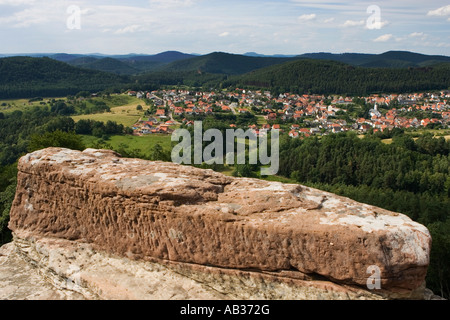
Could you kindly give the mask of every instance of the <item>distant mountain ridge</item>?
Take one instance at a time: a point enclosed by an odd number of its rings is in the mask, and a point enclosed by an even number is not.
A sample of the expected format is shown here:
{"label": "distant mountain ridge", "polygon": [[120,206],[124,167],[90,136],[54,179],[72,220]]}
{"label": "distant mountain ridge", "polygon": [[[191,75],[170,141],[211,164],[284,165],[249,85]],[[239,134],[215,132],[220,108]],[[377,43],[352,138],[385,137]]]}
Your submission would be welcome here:
{"label": "distant mountain ridge", "polygon": [[59,54],[48,57],[56,60],[66,62],[72,65],[84,68],[108,72],[123,75],[131,75],[146,72],[154,71],[172,62],[192,58],[196,56],[174,51],[169,51],[153,55],[139,55],[135,54],[125,55],[101,56],[95,55],[82,56],[74,55],[75,59],[67,59],[67,57]]}
{"label": "distant mountain ridge", "polygon": [[24,57],[9,57],[0,59],[0,99],[41,97],[46,96],[50,97],[59,96],[73,95],[81,91],[86,91],[95,92],[113,88],[122,88],[128,79],[111,73],[84,69],[72,66],[64,62],[54,60],[46,57],[42,58]]}
{"label": "distant mountain ridge", "polygon": [[262,68],[295,60],[296,58],[292,57],[288,58],[272,57],[259,57],[249,56],[219,52],[214,52],[209,54],[173,62],[160,69],[160,71],[171,72],[180,72],[195,71],[201,73],[228,74],[229,75],[243,74]]}
{"label": "distant mountain ridge", "polygon": [[419,67],[425,67],[444,62],[450,62],[450,57],[442,55],[428,55],[405,51],[390,51],[380,54],[345,53],[341,54],[325,53],[309,53],[300,55],[296,57],[303,58],[325,60],[329,60],[341,62],[355,66],[370,67],[396,68]]}
{"label": "distant mountain ridge", "polygon": [[[194,71],[229,75],[244,74],[258,69],[299,59],[327,60],[340,62],[354,66],[381,68],[429,67],[444,62],[450,62],[450,57],[442,55],[428,55],[405,51],[389,51],[381,54],[347,53],[342,54],[322,52],[294,55],[265,55],[254,52],[249,52],[242,54],[234,54],[222,52],[215,52],[204,55],[187,54],[177,51],[168,51],[152,55],[143,54],[107,55],[98,53],[92,54],[69,54],[65,53],[49,54],[28,54],[32,57],[46,57],[78,67],[124,75],[132,75],[155,71],[172,72],[179,72]],[[0,53],[0,57],[7,56]]]}
{"label": "distant mountain ridge", "polygon": [[35,58],[26,56],[18,57],[0,58],[0,99],[24,97],[30,98],[40,96],[62,96],[83,91],[96,92],[106,90],[146,90],[158,88],[164,85],[186,85],[192,87],[220,88],[241,86],[265,88],[277,91],[288,92],[334,93],[363,94],[385,92],[401,93],[414,91],[450,89],[450,57],[442,56],[431,56],[407,52],[397,52],[393,51],[378,55],[362,54],[345,54],[339,55],[327,53],[306,54],[293,57],[259,57],[216,52],[200,56],[189,55],[178,52],[171,51],[151,56],[130,54],[114,58],[100,55],[88,56],[73,54],[55,54],[50,57]]}
{"label": "distant mountain ridge", "polygon": [[51,59],[66,63],[76,67],[112,73],[120,75],[130,75],[153,71],[175,61],[197,57],[196,55],[188,54],[176,51],[166,51],[155,55],[139,54],[113,55],[107,55],[98,53],[92,54],[70,54],[64,53],[48,54],[44,53],[28,54],[22,54],[10,55],[0,54],[0,58],[3,58],[15,56],[39,58],[47,57]]}
{"label": "distant mountain ridge", "polygon": [[450,62],[450,57],[444,56],[434,56],[402,51],[390,51],[382,54],[372,54],[350,53],[339,54],[325,53],[313,53],[294,56],[268,56],[250,52],[243,55],[233,54],[221,52],[217,52],[182,60],[175,61],[159,69],[159,71],[176,72],[196,71],[204,73],[209,73],[233,75],[245,74],[259,69],[292,61],[309,59],[310,60],[325,60],[339,62],[353,66],[377,68],[406,68],[429,67],[441,63]]}

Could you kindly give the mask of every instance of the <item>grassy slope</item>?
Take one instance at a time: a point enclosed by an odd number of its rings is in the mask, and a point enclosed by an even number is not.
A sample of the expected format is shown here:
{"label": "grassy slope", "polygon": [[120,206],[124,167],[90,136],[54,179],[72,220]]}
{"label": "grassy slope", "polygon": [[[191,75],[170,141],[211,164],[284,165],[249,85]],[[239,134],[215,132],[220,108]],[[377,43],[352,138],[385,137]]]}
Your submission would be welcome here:
{"label": "grassy slope", "polygon": [[120,96],[112,97],[109,99],[103,99],[107,105],[111,107],[111,112],[95,114],[85,115],[71,116],[76,122],[82,119],[87,119],[104,122],[111,121],[117,122],[119,124],[130,127],[140,119],[144,116],[144,111],[137,111],[136,108],[139,105],[144,105],[144,102],[134,97],[130,97],[122,95]]}
{"label": "grassy slope", "polygon": [[[126,145],[125,149],[128,150],[139,149],[143,154],[148,155],[150,151],[156,144],[160,144],[165,150],[171,150],[171,135],[164,135],[154,134],[156,135],[138,136],[133,136],[129,135],[123,136],[113,136],[106,142],[111,145],[115,149],[119,149],[121,146]],[[83,141],[87,147],[93,147],[98,138],[92,136],[88,136],[83,136]]]}
{"label": "grassy slope", "polygon": [[[8,99],[4,100],[0,100],[0,112],[1,112],[5,114],[13,112],[18,110],[23,111],[24,111],[31,108],[37,107],[41,107],[43,106],[39,103],[42,101],[29,102],[29,99]],[[53,98],[44,98],[42,102],[46,102],[52,99]],[[64,100],[64,98],[56,98],[60,100]],[[1,105],[5,103],[6,105],[4,106]]]}

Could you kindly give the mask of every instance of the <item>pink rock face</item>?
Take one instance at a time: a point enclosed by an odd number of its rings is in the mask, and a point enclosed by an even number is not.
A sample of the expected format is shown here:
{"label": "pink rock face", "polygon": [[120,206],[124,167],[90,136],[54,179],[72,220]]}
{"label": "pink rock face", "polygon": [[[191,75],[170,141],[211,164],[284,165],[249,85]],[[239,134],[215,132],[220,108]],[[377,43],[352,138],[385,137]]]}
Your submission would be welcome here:
{"label": "pink rock face", "polygon": [[[89,149],[83,152],[53,148],[30,153],[20,159],[17,191],[11,212],[10,229],[20,236],[52,237],[89,242],[98,249],[119,255],[139,259],[157,259],[234,269],[279,272],[305,274],[317,278],[325,278],[333,282],[365,288],[368,282],[374,283],[378,280],[382,291],[407,295],[423,285],[428,267],[431,238],[427,229],[404,215],[363,204],[325,192],[299,185],[229,177],[212,171],[174,164],[123,158],[111,151]],[[379,271],[379,279],[375,279],[371,272],[374,268]]]}

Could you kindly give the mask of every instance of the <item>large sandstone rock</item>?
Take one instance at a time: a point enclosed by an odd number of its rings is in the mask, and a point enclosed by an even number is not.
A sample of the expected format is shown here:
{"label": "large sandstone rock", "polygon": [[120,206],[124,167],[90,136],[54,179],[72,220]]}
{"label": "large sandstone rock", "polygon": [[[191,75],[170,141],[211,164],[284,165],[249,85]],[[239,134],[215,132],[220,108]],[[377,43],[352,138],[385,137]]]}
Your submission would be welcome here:
{"label": "large sandstone rock", "polygon": [[379,295],[360,288],[335,284],[329,281],[294,277],[289,274],[279,274],[204,266],[177,262],[133,260],[93,249],[90,244],[54,238],[30,238],[26,240],[15,237],[14,242],[0,248],[0,299],[27,300],[95,300],[99,299],[116,300],[273,300],[298,300],[325,299],[329,300],[358,299],[382,299]]}
{"label": "large sandstone rock", "polygon": [[384,297],[422,297],[428,264],[431,241],[428,229],[403,215],[363,204],[328,193],[298,185],[228,177],[218,173],[175,164],[122,158],[113,152],[101,150],[88,150],[81,152],[64,149],[50,148],[20,158],[17,191],[11,212],[10,227],[18,238],[26,241],[51,238],[87,244],[94,250],[140,261],[162,262],[177,266],[179,274],[194,269],[202,274],[213,274],[218,270],[230,270],[237,277],[243,273],[255,280],[255,275],[269,275],[275,279],[296,279],[300,281],[331,282],[342,285],[341,289],[350,287],[368,291],[366,285],[374,267],[380,271],[381,289],[373,289],[368,295],[377,294]]}

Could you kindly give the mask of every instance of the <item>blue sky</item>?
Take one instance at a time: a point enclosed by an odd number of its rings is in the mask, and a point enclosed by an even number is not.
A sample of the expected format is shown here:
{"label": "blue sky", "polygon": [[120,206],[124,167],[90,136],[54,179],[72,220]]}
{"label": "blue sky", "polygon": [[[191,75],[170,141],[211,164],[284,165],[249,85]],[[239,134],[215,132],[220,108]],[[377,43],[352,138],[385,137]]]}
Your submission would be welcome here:
{"label": "blue sky", "polygon": [[429,54],[450,55],[450,1],[422,0],[339,1],[335,0],[317,1],[287,0],[280,1],[252,0],[247,1],[189,0],[134,0],[130,1],[60,0],[0,0],[0,53],[55,53],[59,52],[120,54],[135,53],[153,54],[170,50],[203,54],[218,51],[234,53],[256,52],[264,54],[298,54],[310,52],[341,52],[380,53],[391,50],[405,50]]}

